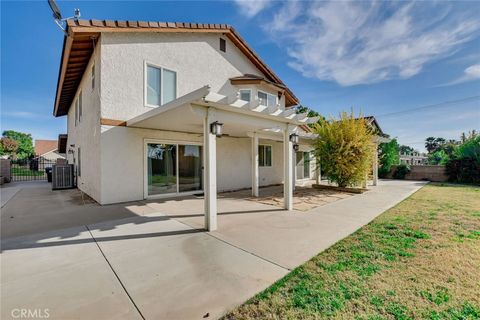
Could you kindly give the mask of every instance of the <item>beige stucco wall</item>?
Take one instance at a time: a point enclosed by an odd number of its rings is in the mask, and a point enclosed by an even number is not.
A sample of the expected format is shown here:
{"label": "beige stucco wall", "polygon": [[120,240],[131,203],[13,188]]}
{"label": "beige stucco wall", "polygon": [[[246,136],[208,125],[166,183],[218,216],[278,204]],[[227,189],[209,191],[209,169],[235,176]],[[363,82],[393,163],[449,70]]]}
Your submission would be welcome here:
{"label": "beige stucco wall", "polygon": [[[128,201],[140,200],[144,198],[144,183],[145,175],[144,170],[145,152],[144,147],[145,139],[176,143],[203,143],[202,135],[166,131],[121,127],[102,126],[102,158],[102,175],[103,179],[100,203],[105,204]],[[217,140],[217,188],[219,192],[251,187],[251,138],[239,138],[223,137]],[[260,144],[267,144],[272,145],[272,167],[259,167],[259,186],[282,183],[283,179],[283,148],[282,143],[268,140],[260,140]]]}
{"label": "beige stucco wall", "polygon": [[[75,144],[75,154],[66,154],[71,164],[78,147],[82,149],[82,172],[78,180],[78,187],[102,204],[139,200],[144,199],[144,139],[167,140],[178,142],[202,142],[202,135],[133,128],[104,126],[100,125],[100,118],[127,120],[151,109],[144,105],[144,75],[145,61],[177,72],[177,98],[205,85],[210,85],[213,92],[229,95],[241,88],[252,88],[252,97],[256,96],[258,89],[275,94],[274,90],[265,86],[245,86],[233,87],[230,83],[229,78],[248,73],[262,75],[257,69],[227,38],[227,53],[218,50],[220,34],[171,34],[117,33],[113,34],[103,33],[79,86],[83,93],[83,116],[81,122],[75,127],[75,109],[73,104],[68,113],[68,146]],[[217,186],[219,191],[233,190],[251,187],[251,138],[224,137],[217,140]],[[272,145],[273,156],[272,167],[259,167],[259,186],[282,183],[283,179],[283,147],[281,142],[260,140],[260,144]],[[95,90],[91,91],[91,67],[95,60],[96,82]],[[284,96],[279,103],[284,107]]]}
{"label": "beige stucco wall", "polygon": [[[67,146],[67,159],[69,163],[74,163],[78,164],[77,155],[79,146],[81,149],[81,176],[78,177],[77,184],[80,189],[99,202],[101,198],[100,194],[101,190],[100,157],[100,108],[101,92],[100,73],[101,39],[100,39],[83,76],[77,92],[67,115],[67,131],[68,135]],[[80,122],[75,127],[75,102],[82,91],[82,117]],[[95,65],[95,87],[92,91],[91,74],[93,62]],[[74,153],[68,152],[70,148]]]}
{"label": "beige stucco wall", "polygon": [[[152,109],[144,105],[144,71],[146,62],[175,71],[177,75],[177,98],[206,85],[210,85],[212,91],[227,95],[233,94],[237,90],[230,83],[229,78],[249,73],[250,74],[263,75],[239,50],[229,39],[218,34],[158,33],[107,33],[102,35],[102,117],[111,119],[126,120]],[[219,50],[219,40],[222,36],[227,42],[227,49],[225,53]],[[264,91],[275,94],[269,87],[263,87]],[[284,98],[279,102],[284,106]]]}

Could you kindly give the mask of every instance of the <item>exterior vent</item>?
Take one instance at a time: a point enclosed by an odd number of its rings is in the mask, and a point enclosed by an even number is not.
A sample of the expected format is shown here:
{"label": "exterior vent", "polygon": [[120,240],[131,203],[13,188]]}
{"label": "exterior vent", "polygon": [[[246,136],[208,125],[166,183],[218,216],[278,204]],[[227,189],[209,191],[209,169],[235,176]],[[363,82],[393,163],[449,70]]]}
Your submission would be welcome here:
{"label": "exterior vent", "polygon": [[61,165],[57,164],[52,166],[52,190],[66,189],[75,187],[74,180],[73,171],[73,165],[65,164]]}
{"label": "exterior vent", "polygon": [[226,40],[222,38],[220,38],[220,51],[225,52],[226,52]]}

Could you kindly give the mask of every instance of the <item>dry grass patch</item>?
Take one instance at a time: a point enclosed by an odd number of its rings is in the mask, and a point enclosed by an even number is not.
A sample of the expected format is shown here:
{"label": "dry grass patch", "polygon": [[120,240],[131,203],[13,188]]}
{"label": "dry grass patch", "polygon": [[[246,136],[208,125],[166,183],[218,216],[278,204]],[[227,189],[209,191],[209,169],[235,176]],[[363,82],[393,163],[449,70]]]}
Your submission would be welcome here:
{"label": "dry grass patch", "polygon": [[439,184],[430,184],[355,233],[309,261],[243,305],[226,315],[225,319],[437,319],[480,319],[480,187]]}

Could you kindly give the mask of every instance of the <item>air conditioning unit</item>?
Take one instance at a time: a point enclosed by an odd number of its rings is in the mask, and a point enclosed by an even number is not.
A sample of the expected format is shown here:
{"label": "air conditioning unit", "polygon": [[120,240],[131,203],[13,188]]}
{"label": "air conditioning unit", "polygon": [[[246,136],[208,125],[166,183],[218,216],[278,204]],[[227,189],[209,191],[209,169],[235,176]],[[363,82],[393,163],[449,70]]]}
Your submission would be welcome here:
{"label": "air conditioning unit", "polygon": [[66,189],[75,187],[74,176],[74,166],[70,164],[58,164],[52,166],[52,190]]}

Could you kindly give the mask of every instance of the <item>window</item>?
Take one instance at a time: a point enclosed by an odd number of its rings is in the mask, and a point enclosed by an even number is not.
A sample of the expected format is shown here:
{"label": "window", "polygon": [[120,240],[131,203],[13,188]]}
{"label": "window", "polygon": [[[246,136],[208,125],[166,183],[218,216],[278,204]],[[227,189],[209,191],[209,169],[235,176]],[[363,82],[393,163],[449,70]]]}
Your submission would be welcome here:
{"label": "window", "polygon": [[239,91],[241,100],[250,102],[251,100],[251,90],[249,89],[242,89],[240,90]]}
{"label": "window", "polygon": [[226,40],[222,38],[220,38],[220,51],[225,52],[226,52]]}
{"label": "window", "polygon": [[303,158],[304,164],[303,162],[304,171],[303,178],[310,178],[310,152],[304,152],[303,154]]}
{"label": "window", "polygon": [[91,78],[91,85],[92,91],[94,90],[95,86],[95,64],[92,65]]}
{"label": "window", "polygon": [[75,113],[74,119],[75,121],[75,126],[77,126],[78,120],[78,99],[76,99],[74,105],[75,103],[75,111],[74,109]]}
{"label": "window", "polygon": [[147,106],[159,106],[169,102],[176,98],[176,72],[170,70],[157,67],[149,65],[147,65],[146,70],[146,84],[145,101]]}
{"label": "window", "polygon": [[272,165],[272,146],[268,145],[259,145],[259,151],[258,149],[259,157],[259,166],[262,167],[271,167]]}
{"label": "window", "polygon": [[81,150],[79,146],[78,149],[78,153],[77,158],[78,156],[77,172],[78,176],[81,176]]}
{"label": "window", "polygon": [[271,107],[273,107],[277,105],[277,97],[274,95],[270,94],[260,91],[258,91],[258,98],[260,101],[260,105]]}
{"label": "window", "polygon": [[80,91],[78,101],[78,114],[79,112],[78,118],[78,122],[81,122],[82,114],[82,91]]}

